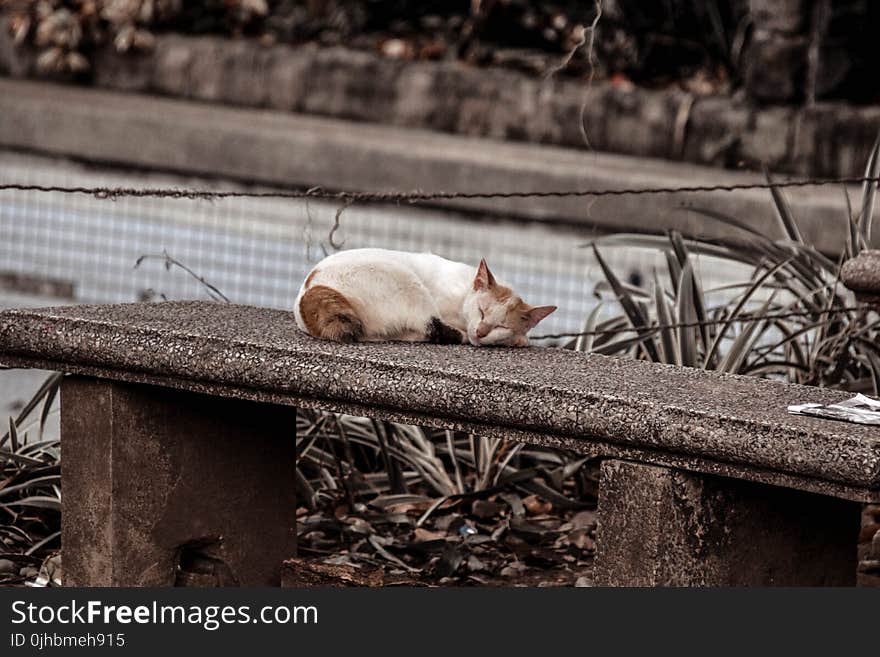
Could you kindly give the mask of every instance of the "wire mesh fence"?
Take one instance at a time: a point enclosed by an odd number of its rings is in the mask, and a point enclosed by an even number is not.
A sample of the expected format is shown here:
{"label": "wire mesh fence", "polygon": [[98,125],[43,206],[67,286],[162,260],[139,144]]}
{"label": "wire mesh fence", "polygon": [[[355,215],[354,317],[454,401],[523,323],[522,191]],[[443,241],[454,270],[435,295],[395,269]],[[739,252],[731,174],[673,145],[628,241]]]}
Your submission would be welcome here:
{"label": "wire mesh fence", "polygon": [[[233,198],[211,200],[126,197],[110,200],[91,196],[6,190],[0,198],[0,274],[60,282],[75,302],[121,302],[159,298],[206,298],[204,286],[175,267],[168,271],[160,259],[148,259],[135,269],[139,256],[169,254],[217,287],[234,302],[289,309],[308,269],[333,249],[328,238],[339,205],[324,200]],[[589,249],[578,248],[590,239],[590,233],[540,224],[476,218],[448,211],[409,206],[358,205],[347,208],[333,240],[344,248],[371,247],[433,252],[448,258],[475,264],[484,256],[495,271],[534,304],[556,303],[560,309],[541,325],[548,332],[577,331],[596,300],[592,290],[603,277]],[[29,184],[236,188],[231,184],[91,168],[69,162],[9,153],[0,155],[4,179]],[[655,250],[609,249],[605,255],[617,272],[634,281],[644,280],[654,267],[664,266]],[[731,264],[714,262],[703,266],[702,273],[707,285],[729,276]]]}

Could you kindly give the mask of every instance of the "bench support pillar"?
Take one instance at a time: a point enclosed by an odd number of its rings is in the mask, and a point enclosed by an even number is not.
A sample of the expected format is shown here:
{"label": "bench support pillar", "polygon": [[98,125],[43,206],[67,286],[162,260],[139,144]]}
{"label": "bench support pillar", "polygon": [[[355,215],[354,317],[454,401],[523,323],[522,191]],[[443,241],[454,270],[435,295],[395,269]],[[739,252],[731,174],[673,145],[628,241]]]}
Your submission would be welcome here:
{"label": "bench support pillar", "polygon": [[142,385],[132,385],[79,377],[67,377],[62,385],[63,511],[62,543],[66,586],[280,585],[280,564],[295,552],[295,409]]}
{"label": "bench support pillar", "polygon": [[857,547],[861,505],[853,502],[790,489],[610,459],[601,465],[597,537],[596,584],[607,586],[684,586],[855,585],[857,566]]}

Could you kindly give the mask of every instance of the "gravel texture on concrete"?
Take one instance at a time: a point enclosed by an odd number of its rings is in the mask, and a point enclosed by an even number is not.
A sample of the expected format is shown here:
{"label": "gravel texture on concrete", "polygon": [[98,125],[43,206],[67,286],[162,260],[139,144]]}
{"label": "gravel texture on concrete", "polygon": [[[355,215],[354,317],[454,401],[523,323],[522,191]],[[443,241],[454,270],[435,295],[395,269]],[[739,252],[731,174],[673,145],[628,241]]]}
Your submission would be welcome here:
{"label": "gravel texture on concrete", "polygon": [[762,473],[762,481],[790,485],[792,476],[810,478],[875,492],[880,486],[880,429],[791,415],[785,409],[795,403],[841,401],[848,393],[548,348],[498,349],[401,343],[340,344],[316,340],[298,331],[291,312],[209,302],[155,303],[11,310],[0,312],[0,365],[52,364],[58,369],[121,380],[174,379],[199,392],[229,395],[229,388],[257,392],[262,400],[292,404],[304,398],[312,405],[335,409],[348,404],[383,416],[420,415],[451,426],[464,422],[504,430],[567,437],[568,446],[589,452],[599,442],[740,467],[737,476],[748,476],[751,468]]}

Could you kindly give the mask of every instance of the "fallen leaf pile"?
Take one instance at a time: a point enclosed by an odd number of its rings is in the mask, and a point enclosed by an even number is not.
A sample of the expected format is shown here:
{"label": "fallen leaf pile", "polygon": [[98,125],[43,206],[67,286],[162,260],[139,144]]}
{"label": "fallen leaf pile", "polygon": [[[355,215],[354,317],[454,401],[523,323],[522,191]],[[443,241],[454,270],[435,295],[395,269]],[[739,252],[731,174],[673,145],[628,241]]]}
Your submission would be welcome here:
{"label": "fallen leaf pile", "polygon": [[[343,504],[331,510],[312,513],[301,507],[297,523],[299,562],[327,566],[344,566],[356,585],[437,585],[566,586],[589,583],[595,544],[596,514],[592,509],[562,511],[535,495],[522,495],[509,491],[469,500],[451,500],[436,507],[432,514],[427,513],[434,505],[431,500],[417,501],[414,496],[384,496],[352,509]],[[292,567],[285,583],[291,586],[314,584],[312,567],[301,573]]]}

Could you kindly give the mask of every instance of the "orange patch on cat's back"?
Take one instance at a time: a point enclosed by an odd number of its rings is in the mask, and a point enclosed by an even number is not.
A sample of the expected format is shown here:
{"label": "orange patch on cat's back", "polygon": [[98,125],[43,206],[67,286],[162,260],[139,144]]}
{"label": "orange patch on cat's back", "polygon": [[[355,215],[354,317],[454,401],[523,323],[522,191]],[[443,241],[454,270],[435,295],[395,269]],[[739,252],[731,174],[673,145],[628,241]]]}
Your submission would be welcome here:
{"label": "orange patch on cat's back", "polygon": [[334,289],[323,285],[315,285],[307,290],[300,299],[299,309],[302,320],[309,334],[313,336],[331,340],[350,342],[355,341],[362,337],[364,332],[363,324],[352,303],[345,295]]}

